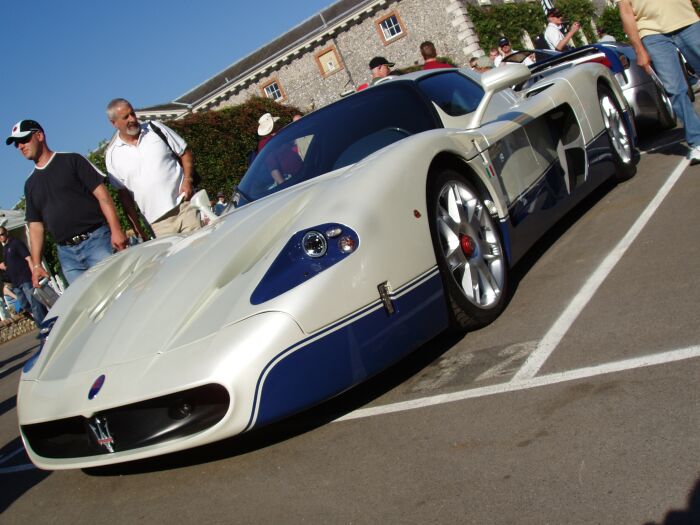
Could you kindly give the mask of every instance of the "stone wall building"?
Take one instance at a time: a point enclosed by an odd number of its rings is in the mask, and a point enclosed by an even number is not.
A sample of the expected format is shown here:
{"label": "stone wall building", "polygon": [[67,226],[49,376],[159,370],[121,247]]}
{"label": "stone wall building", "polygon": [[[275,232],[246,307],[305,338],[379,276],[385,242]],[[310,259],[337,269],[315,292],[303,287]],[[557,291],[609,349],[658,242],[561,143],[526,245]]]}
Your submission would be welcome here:
{"label": "stone wall building", "polygon": [[[421,42],[429,40],[435,44],[439,55],[449,57],[460,65],[466,65],[470,57],[483,54],[473,25],[467,13],[465,0],[340,0],[169,103],[138,109],[139,119],[178,119],[190,113],[220,109],[242,103],[252,96],[265,96],[308,112],[337,100],[342,94],[351,92],[371,78],[368,63],[373,56],[384,56],[400,69],[423,62],[418,48]],[[466,0],[473,4],[498,4],[514,0]],[[517,0],[536,2],[543,0]],[[605,3],[610,0],[594,0]]]}
{"label": "stone wall building", "polygon": [[440,55],[449,56],[459,64],[465,64],[472,55],[482,53],[463,0],[340,0],[271,42],[238,61],[170,103],[140,109],[136,112],[141,119],[157,119],[180,118],[188,113],[219,109],[242,103],[251,96],[264,96],[310,111],[336,100],[345,92],[350,92],[370,78],[368,63],[373,56],[384,56],[399,67],[406,67],[422,62],[418,46],[425,40],[433,41]]}

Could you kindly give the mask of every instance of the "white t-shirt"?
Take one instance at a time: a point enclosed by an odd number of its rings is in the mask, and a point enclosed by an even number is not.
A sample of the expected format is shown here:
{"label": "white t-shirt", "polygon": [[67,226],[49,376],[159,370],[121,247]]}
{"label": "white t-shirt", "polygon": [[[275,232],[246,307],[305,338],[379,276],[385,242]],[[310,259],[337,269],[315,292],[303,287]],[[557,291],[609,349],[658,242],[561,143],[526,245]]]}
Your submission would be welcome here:
{"label": "white t-shirt", "polygon": [[547,43],[552,50],[557,50],[556,47],[565,37],[561,31],[561,26],[554,24],[550,22],[545,29],[544,36]]}
{"label": "white t-shirt", "polygon": [[[105,160],[110,182],[118,189],[127,189],[133,193],[134,199],[148,222],[152,223],[174,208],[182,199],[178,193],[185,173],[164,141],[150,129],[148,123],[142,123],[138,142],[134,145],[127,144],[117,135],[106,151]],[[160,122],[154,122],[164,134],[173,150],[181,157],[187,146],[186,142],[175,132]]]}

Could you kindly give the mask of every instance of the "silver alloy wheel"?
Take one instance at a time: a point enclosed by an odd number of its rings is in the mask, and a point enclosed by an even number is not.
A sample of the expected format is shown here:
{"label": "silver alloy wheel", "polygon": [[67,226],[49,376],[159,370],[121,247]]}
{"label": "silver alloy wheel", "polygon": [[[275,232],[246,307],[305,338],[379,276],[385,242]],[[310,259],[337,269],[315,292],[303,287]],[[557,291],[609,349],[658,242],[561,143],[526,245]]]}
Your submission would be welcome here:
{"label": "silver alloy wheel", "polygon": [[612,144],[615,150],[624,164],[629,164],[632,159],[632,147],[630,138],[624,121],[622,115],[608,94],[603,94],[600,99],[600,104],[605,125],[608,130]]}
{"label": "silver alloy wheel", "polygon": [[441,188],[437,202],[436,219],[440,251],[454,280],[464,294],[468,301],[478,307],[487,309],[497,304],[503,292],[505,277],[505,261],[499,235],[495,223],[486,207],[475,193],[465,184],[452,180]]}

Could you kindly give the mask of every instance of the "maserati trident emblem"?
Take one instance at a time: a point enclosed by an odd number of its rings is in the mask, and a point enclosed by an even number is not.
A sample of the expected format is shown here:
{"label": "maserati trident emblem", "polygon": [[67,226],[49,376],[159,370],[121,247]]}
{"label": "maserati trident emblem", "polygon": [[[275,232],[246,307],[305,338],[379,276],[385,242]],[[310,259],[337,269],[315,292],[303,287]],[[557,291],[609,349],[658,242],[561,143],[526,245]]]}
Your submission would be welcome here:
{"label": "maserati trident emblem", "polygon": [[90,430],[91,434],[97,445],[104,448],[107,452],[114,453],[114,439],[110,432],[106,416],[93,416],[88,422],[88,426]]}

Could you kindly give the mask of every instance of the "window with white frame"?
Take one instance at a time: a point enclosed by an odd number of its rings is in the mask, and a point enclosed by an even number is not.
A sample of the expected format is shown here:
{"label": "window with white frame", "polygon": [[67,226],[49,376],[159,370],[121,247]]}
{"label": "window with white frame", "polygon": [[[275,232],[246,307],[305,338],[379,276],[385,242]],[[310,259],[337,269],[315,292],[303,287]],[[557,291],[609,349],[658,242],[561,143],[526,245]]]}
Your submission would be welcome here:
{"label": "window with white frame", "polygon": [[276,101],[279,101],[284,98],[283,93],[277,81],[273,81],[266,85],[265,85],[263,89],[266,97]]}
{"label": "window with white frame", "polygon": [[382,39],[385,44],[402,37],[405,36],[405,27],[398,13],[396,12],[392,12],[376,22],[377,29]]}

